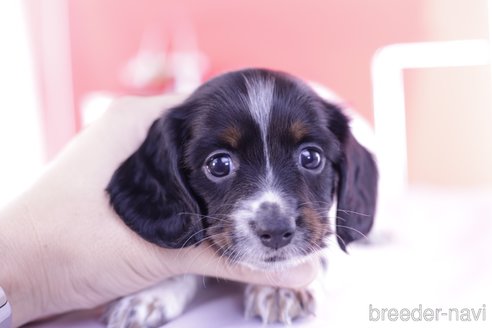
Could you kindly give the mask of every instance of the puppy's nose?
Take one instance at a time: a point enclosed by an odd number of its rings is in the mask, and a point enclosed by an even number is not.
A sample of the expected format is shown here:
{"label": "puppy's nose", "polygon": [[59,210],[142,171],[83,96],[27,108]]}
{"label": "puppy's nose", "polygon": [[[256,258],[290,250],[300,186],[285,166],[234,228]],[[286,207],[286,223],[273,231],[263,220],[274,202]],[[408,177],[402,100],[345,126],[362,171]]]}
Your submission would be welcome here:
{"label": "puppy's nose", "polygon": [[279,206],[273,203],[263,203],[260,207],[257,217],[257,226],[256,233],[260,239],[263,245],[275,249],[282,248],[290,243],[295,233],[295,224],[293,219],[281,213]]}
{"label": "puppy's nose", "polygon": [[293,228],[289,227],[273,227],[272,229],[264,230],[258,230],[257,233],[260,238],[261,242],[266,246],[274,249],[278,249],[283,247],[289,244],[293,237],[295,232]]}

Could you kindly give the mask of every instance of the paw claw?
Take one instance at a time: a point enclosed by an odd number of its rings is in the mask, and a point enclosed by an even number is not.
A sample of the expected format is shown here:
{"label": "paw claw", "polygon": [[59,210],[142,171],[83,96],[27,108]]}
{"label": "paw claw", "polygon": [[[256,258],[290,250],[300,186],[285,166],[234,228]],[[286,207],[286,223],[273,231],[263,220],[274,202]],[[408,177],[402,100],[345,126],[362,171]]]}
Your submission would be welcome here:
{"label": "paw claw", "polygon": [[134,297],[129,300],[126,298],[120,300],[114,303],[109,311],[107,318],[107,328],[118,328],[122,327],[129,328],[155,328],[160,327],[169,321],[165,314],[166,312],[165,306],[158,300],[145,301],[136,297]]}
{"label": "paw claw", "polygon": [[181,314],[186,306],[193,296],[196,290],[198,281],[196,276],[189,275],[185,275],[166,280],[158,285],[135,294],[120,299],[116,301],[109,307],[105,316],[108,328],[155,328],[160,327]]}
{"label": "paw claw", "polygon": [[267,324],[275,322],[279,322],[284,324],[291,325],[293,320],[299,318],[306,317],[314,314],[315,310],[315,301],[312,293],[308,290],[295,291],[290,289],[261,286],[248,285],[245,292],[245,318],[258,317],[262,320],[263,324]]}

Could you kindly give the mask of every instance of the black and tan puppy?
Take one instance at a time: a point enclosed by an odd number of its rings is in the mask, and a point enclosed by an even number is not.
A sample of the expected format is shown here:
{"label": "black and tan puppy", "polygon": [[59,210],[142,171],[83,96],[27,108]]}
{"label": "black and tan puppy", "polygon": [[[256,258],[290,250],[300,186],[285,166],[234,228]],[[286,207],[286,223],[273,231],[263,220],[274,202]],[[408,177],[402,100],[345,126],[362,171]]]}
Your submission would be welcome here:
{"label": "black and tan puppy", "polygon": [[[348,120],[339,108],[323,100],[303,82],[287,74],[262,69],[250,69],[225,74],[211,80],[199,88],[182,104],[168,111],[152,125],[144,142],[116,171],[107,188],[112,206],[127,225],[146,240],[164,247],[177,248],[195,245],[206,237],[219,254],[233,261],[264,270],[273,270],[302,261],[325,246],[325,238],[335,233],[342,250],[349,243],[368,233],[372,226],[376,205],[377,169],[371,154],[355,140],[349,128]],[[136,326],[149,327],[158,326],[180,314],[196,290],[197,277],[186,276],[166,281],[153,288],[119,300],[112,308],[108,325],[116,327]],[[246,290],[246,311],[248,315],[260,315],[265,322],[277,321],[288,322],[312,311],[313,301],[310,293],[250,285]],[[330,229],[328,213],[336,200],[336,230]],[[276,302],[265,302],[271,294],[275,294]],[[284,303],[283,298],[293,300]]]}

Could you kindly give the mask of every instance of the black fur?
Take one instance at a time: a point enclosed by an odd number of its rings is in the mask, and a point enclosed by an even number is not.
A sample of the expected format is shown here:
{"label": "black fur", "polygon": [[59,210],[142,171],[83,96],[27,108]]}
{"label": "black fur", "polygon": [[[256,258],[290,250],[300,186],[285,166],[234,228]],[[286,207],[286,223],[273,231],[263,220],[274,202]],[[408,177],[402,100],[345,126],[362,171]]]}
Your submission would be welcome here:
{"label": "black fur", "polygon": [[338,124],[344,126],[343,128],[331,126],[333,130],[340,130],[338,134],[343,146],[342,156],[336,166],[339,178],[337,197],[337,212],[336,225],[338,241],[341,248],[345,251],[347,245],[353,241],[366,237],[372,227],[376,210],[378,173],[375,161],[372,156],[364,147],[360,145],[346,126],[346,123],[339,124],[347,119],[342,116],[341,112],[336,111],[334,116],[338,117],[332,121],[332,125]]}
{"label": "black fur", "polygon": [[[255,194],[259,187],[259,179],[265,175],[262,144],[258,126],[248,113],[245,78],[275,78],[272,106],[268,142],[270,146],[271,162],[275,175],[275,185],[290,203],[289,213],[298,213],[296,224],[302,239],[297,245],[301,254],[307,254],[317,247],[323,246],[323,238],[330,233],[324,214],[331,205],[334,195],[338,200],[336,231],[340,247],[345,250],[347,244],[366,235],[372,227],[376,205],[377,169],[371,154],[355,140],[350,131],[347,119],[339,108],[324,101],[302,82],[287,74],[265,70],[252,69],[225,74],[206,83],[181,105],[168,111],[152,125],[146,139],[139,149],[120,166],[113,176],[107,188],[114,209],[130,228],[149,241],[164,247],[182,247],[198,243],[206,234],[216,236],[212,243],[241,243],[234,233],[233,223],[228,217],[239,201]],[[204,173],[204,162],[209,154],[218,149],[230,152],[240,166],[234,176],[218,183],[209,180]],[[300,170],[296,161],[299,147],[306,143],[314,144],[322,150],[327,163],[322,171],[315,174]],[[223,142],[219,136],[230,126],[236,126],[241,135],[235,147]],[[288,132],[292,122],[300,121],[305,127],[305,135],[301,141],[296,141]],[[217,249],[233,250],[229,255],[234,256],[234,248],[218,244]],[[302,214],[308,208],[318,214]]]}
{"label": "black fur", "polygon": [[189,110],[185,104],[174,109],[153,123],[144,142],[135,153],[128,158],[115,172],[107,188],[113,208],[130,228],[147,240],[164,247],[176,248],[195,243],[203,239],[203,228],[197,215],[200,211],[196,196],[192,195],[186,180],[186,173],[183,168],[183,146],[189,137]]}

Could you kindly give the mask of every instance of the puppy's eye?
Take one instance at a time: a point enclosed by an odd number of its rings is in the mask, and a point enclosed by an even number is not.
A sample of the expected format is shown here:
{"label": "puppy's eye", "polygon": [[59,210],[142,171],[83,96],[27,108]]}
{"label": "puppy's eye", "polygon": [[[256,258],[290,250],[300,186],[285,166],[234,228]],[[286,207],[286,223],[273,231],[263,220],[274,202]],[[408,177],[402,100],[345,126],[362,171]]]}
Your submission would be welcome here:
{"label": "puppy's eye", "polygon": [[210,174],[216,177],[221,178],[226,176],[230,174],[233,170],[233,162],[230,156],[227,154],[219,153],[221,154],[216,154],[209,158],[206,163],[207,168]]}
{"label": "puppy's eye", "polygon": [[309,170],[313,170],[318,168],[320,167],[322,163],[322,159],[321,155],[319,151],[313,148],[306,148],[302,149],[299,155],[299,162],[302,167]]}

